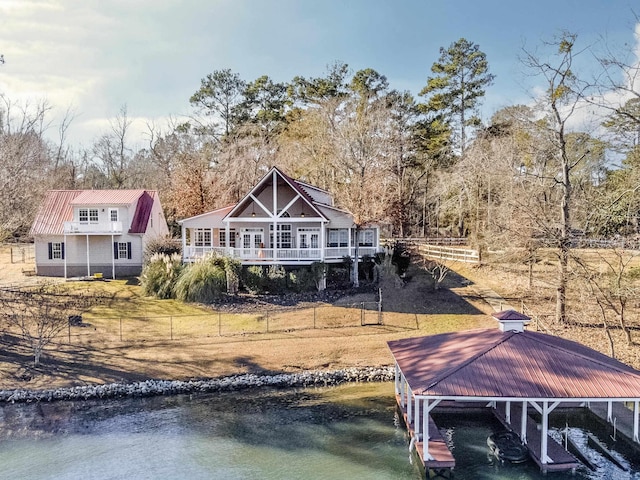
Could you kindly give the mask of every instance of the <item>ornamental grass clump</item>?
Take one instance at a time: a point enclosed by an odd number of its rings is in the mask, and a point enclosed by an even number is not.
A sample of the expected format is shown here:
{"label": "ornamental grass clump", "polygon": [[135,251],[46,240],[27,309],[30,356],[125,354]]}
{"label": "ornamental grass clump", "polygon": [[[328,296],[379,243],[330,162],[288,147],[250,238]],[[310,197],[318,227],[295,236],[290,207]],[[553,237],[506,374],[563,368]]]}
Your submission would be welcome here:
{"label": "ornamental grass clump", "polygon": [[150,257],[149,261],[145,265],[139,279],[140,284],[145,295],[152,296],[162,299],[167,299],[174,298],[174,287],[183,270],[181,255],[177,253],[169,255],[157,253]]}
{"label": "ornamental grass clump", "polygon": [[219,257],[212,257],[196,262],[185,267],[175,285],[175,295],[177,299],[189,302],[208,303],[212,303],[219,299],[227,291],[227,276],[224,259]]}

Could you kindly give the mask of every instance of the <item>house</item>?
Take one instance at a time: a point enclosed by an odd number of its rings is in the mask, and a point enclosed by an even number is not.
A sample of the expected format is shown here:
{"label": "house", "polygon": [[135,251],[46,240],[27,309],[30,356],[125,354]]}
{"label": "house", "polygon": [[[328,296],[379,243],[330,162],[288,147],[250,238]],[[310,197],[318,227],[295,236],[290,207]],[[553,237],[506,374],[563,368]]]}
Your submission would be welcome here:
{"label": "house", "polygon": [[70,277],[100,274],[109,278],[138,275],[141,271],[145,246],[149,239],[166,236],[169,232],[157,192],[144,190],[55,190],[47,192],[34,221],[30,234],[34,237],[36,270],[37,275]]}
{"label": "house", "polygon": [[373,255],[379,251],[379,229],[374,227],[356,229],[353,216],[349,212],[334,207],[332,197],[327,191],[291,178],[274,166],[237,204],[181,220],[183,256],[184,262],[192,262],[213,252],[239,259],[243,265],[266,265],[275,264],[285,266],[309,265],[314,262],[341,263],[344,257],[359,258],[365,255]]}

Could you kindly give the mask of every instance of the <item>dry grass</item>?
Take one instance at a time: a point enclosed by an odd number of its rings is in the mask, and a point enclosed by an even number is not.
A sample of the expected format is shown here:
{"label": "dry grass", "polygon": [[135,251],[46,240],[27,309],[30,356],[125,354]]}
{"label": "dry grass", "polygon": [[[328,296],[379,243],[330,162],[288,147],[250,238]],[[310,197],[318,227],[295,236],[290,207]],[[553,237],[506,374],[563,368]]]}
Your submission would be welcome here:
{"label": "dry grass", "polygon": [[[444,288],[436,292],[427,286],[428,280],[424,272],[413,267],[409,272],[410,280],[400,289],[391,278],[382,282],[384,325],[360,326],[360,309],[352,306],[373,299],[373,295],[344,298],[332,305],[321,303],[272,308],[267,312],[255,308],[233,312],[229,310],[213,311],[208,307],[142,297],[137,286],[125,281],[66,284],[68,288],[110,296],[107,304],[95,308],[83,318],[88,327],[73,327],[70,343],[67,335],[47,351],[41,367],[32,369],[29,351],[15,338],[4,334],[0,357],[0,388],[45,388],[56,386],[163,378],[187,379],[247,372],[292,372],[309,369],[330,369],[351,366],[391,365],[392,359],[385,342],[393,339],[468,329],[494,327],[490,307],[476,296],[469,283],[479,283],[488,286],[505,297],[508,303],[517,306],[523,301],[538,314],[551,333],[579,341],[606,354],[609,347],[601,328],[555,325],[548,314],[553,311],[554,292],[552,283],[546,281],[556,270],[552,254],[535,266],[535,288],[529,290],[526,265],[498,261],[480,268],[457,265],[445,280]],[[638,345],[626,347],[620,331],[614,331],[616,357],[640,369],[640,354]],[[20,267],[15,265],[0,269],[0,284],[13,283],[23,278]],[[575,293],[572,302],[585,303]],[[367,319],[377,318],[374,310]]]}

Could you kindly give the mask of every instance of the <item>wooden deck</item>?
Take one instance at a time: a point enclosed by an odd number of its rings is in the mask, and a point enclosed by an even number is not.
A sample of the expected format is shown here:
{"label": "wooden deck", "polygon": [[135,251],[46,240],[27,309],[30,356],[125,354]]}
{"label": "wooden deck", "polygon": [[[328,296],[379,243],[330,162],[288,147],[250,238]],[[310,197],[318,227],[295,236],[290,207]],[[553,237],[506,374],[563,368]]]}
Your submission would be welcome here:
{"label": "wooden deck", "polygon": [[[616,419],[616,433],[624,437],[636,450],[640,451],[640,443],[633,440],[633,424],[634,420],[633,415],[633,411],[619,402],[614,402],[612,406],[612,418]],[[590,411],[594,414],[605,424],[613,425],[607,421],[607,402],[592,402],[589,408]]]}
{"label": "wooden deck", "polygon": [[[423,440],[415,443],[415,447],[419,458],[425,469],[426,477],[431,479],[431,474],[441,477],[445,477],[450,476],[452,470],[455,466],[455,460],[453,456],[433,419],[429,415],[429,430],[428,453],[433,458],[425,460]],[[405,410],[402,406],[398,395],[396,395],[397,404],[403,420],[411,439],[415,434],[415,427],[409,419]]]}
{"label": "wooden deck", "polygon": [[[526,428],[527,446],[531,457],[543,472],[553,472],[574,470],[581,465],[578,459],[562,447],[559,443],[549,436],[547,444],[547,454],[553,461],[550,463],[542,463],[541,458],[541,446],[542,434],[534,420],[528,415]],[[504,403],[499,403],[497,409],[493,409],[494,414],[503,425],[517,434],[522,438],[521,423],[522,408],[519,404],[511,403],[511,414],[512,424],[507,423],[505,413],[505,407]]]}

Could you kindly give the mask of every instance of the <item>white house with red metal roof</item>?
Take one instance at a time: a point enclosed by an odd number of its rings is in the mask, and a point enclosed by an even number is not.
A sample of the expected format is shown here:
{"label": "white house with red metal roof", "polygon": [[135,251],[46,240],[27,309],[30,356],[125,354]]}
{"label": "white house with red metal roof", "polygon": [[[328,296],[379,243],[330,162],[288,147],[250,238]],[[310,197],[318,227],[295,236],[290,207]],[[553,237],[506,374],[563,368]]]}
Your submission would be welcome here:
{"label": "white house with red metal roof", "polygon": [[239,259],[243,265],[308,265],[314,262],[339,263],[344,257],[359,258],[365,255],[373,255],[379,251],[379,229],[375,226],[357,229],[353,217],[349,212],[334,207],[332,196],[325,190],[291,178],[274,166],[237,204],[178,221],[182,228],[183,257],[185,262],[192,262],[213,252]]}
{"label": "white house with red metal roof", "polygon": [[157,192],[145,190],[54,190],[47,193],[36,216],[30,232],[34,239],[36,270],[37,275],[73,277],[93,275],[97,273],[109,278],[137,275],[141,272],[144,248],[149,239],[167,236],[169,232]]}

